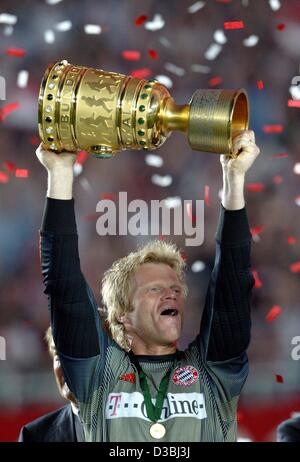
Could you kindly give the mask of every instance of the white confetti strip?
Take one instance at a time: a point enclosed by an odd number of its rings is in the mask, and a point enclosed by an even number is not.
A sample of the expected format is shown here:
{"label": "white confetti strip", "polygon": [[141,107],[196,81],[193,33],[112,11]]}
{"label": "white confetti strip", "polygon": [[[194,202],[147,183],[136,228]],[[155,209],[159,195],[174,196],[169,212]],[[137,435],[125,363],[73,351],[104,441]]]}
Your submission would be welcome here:
{"label": "white confetti strip", "polygon": [[5,13],[1,13],[0,16],[0,23],[10,25],[15,25],[17,22],[17,16],[10,14]]}
{"label": "white confetti strip", "polygon": [[50,5],[55,5],[63,1],[64,0],[46,0],[46,3]]}
{"label": "white confetti strip", "polygon": [[254,234],[253,236],[252,234],[252,240],[257,243],[261,241],[261,239],[259,235],[258,234]]}
{"label": "white confetti strip", "polygon": [[206,59],[210,60],[214,60],[219,54],[222,50],[222,46],[219,44],[214,43],[209,46],[209,47],[206,51],[204,55]]}
{"label": "white confetti strip", "polygon": [[164,85],[168,88],[172,88],[173,84],[172,80],[167,76],[165,75],[158,75],[153,78],[156,80],[163,85]]}
{"label": "white confetti strip", "polygon": [[13,26],[9,25],[6,25],[3,32],[5,36],[11,36],[13,34],[14,30]]}
{"label": "white confetti strip", "polygon": [[291,85],[289,89],[289,91],[291,95],[294,100],[300,100],[300,85]]}
{"label": "white confetti strip", "polygon": [[192,64],[191,67],[191,71],[200,73],[207,74],[211,72],[211,68],[209,66],[196,64]]}
{"label": "white confetti strip", "polygon": [[281,2],[278,0],[269,0],[269,4],[271,9],[274,11],[278,11],[281,7]]}
{"label": "white confetti strip", "polygon": [[160,14],[155,14],[152,20],[153,21],[147,21],[145,24],[145,29],[152,31],[154,31],[159,30],[163,28],[165,24],[165,20],[163,18]]}
{"label": "white confetti strip", "polygon": [[84,31],[87,35],[88,34],[94,35],[101,34],[102,30],[101,26],[100,25],[92,24],[86,24],[84,27]]}
{"label": "white confetti strip", "polygon": [[206,2],[202,1],[198,1],[188,7],[188,11],[190,14],[194,14],[195,13],[204,7]]}
{"label": "white confetti strip", "polygon": [[29,74],[28,71],[24,70],[20,70],[17,77],[17,86],[20,88],[25,88],[27,87]]}
{"label": "white confetti strip", "polygon": [[185,70],[184,69],[177,66],[171,63],[166,63],[164,67],[165,67],[166,70],[178,76],[183,76],[185,74]]}
{"label": "white confetti strip", "polygon": [[164,46],[167,48],[170,48],[171,46],[171,42],[165,37],[163,36],[159,38],[159,42]]}
{"label": "white confetti strip", "polygon": [[295,174],[300,175],[300,163],[296,163],[294,166],[294,169],[293,170]]}
{"label": "white confetti strip", "polygon": [[167,175],[161,176],[163,175],[154,174],[151,178],[152,183],[158,186],[165,187],[167,187],[171,185],[172,183],[172,179],[171,175]]}
{"label": "white confetti strip", "polygon": [[161,157],[157,155],[151,154],[147,154],[145,158],[145,160],[146,164],[150,166],[159,168],[163,166],[163,161],[162,157]]}
{"label": "white confetti strip", "polygon": [[214,40],[219,44],[225,44],[227,41],[227,39],[223,30],[219,29],[214,32]]}
{"label": "white confetti strip", "polygon": [[57,31],[64,32],[71,30],[72,26],[72,22],[70,20],[67,20],[57,23],[55,27]]}
{"label": "white confetti strip", "polygon": [[50,28],[49,30],[45,30],[44,35],[44,39],[46,43],[50,44],[54,43],[55,39],[55,35],[53,31]]}
{"label": "white confetti strip", "polygon": [[259,41],[259,37],[255,35],[252,35],[247,38],[243,40],[243,42],[244,46],[248,47],[252,47],[256,45]]}
{"label": "white confetti strip", "polygon": [[87,179],[83,177],[84,178],[80,178],[80,181],[79,181],[82,187],[85,191],[92,191],[92,188],[90,184]]}
{"label": "white confetti strip", "polygon": [[300,196],[298,196],[295,198],[295,202],[297,206],[300,206]]}
{"label": "white confetti strip", "polygon": [[79,176],[82,172],[83,171],[83,167],[80,163],[76,163],[76,161],[73,167],[73,171],[75,176]]}
{"label": "white confetti strip", "polygon": [[205,263],[203,261],[197,260],[191,265],[191,270],[194,272],[199,272],[203,271],[206,267]]}
{"label": "white confetti strip", "polygon": [[174,196],[176,197],[169,197],[164,200],[164,204],[167,208],[172,209],[178,207],[182,205],[182,201],[180,197],[178,196]]}

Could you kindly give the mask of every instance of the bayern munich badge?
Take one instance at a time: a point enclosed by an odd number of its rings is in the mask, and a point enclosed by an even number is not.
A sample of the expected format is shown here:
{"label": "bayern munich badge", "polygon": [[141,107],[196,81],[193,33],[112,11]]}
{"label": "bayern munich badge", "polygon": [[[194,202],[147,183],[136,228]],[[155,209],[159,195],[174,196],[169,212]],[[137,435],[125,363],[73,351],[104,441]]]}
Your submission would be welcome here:
{"label": "bayern munich badge", "polygon": [[186,367],[181,367],[176,369],[173,376],[172,381],[174,384],[184,386],[189,386],[193,384],[197,381],[199,377],[199,373],[198,372],[193,366],[184,366]]}

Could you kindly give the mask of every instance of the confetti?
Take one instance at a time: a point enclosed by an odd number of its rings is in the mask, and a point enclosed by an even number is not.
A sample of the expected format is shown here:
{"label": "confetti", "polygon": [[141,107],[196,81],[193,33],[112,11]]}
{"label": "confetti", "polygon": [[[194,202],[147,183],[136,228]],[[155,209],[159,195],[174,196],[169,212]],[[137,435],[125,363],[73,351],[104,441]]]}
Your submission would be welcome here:
{"label": "confetti", "polygon": [[283,383],[284,381],[284,379],[282,375],[276,374],[276,382],[279,383]]}
{"label": "confetti", "polygon": [[165,37],[160,37],[159,40],[160,43],[167,48],[170,48],[171,46],[171,42]]}
{"label": "confetti", "polygon": [[190,219],[192,222],[192,224],[195,224],[196,222],[196,217],[192,212],[192,205],[190,202],[186,204],[186,208],[187,214]]}
{"label": "confetti", "polygon": [[219,29],[221,30],[216,30],[214,33],[214,38],[215,42],[216,42],[222,45],[223,43],[224,45],[227,41],[227,39],[225,35],[223,30]]}
{"label": "confetti", "polygon": [[181,256],[184,261],[187,261],[188,259],[188,257],[185,251],[181,250],[180,253]]}
{"label": "confetti", "polygon": [[178,76],[182,76],[186,73],[184,69],[175,65],[171,63],[166,63],[164,67],[165,67],[166,70]]}
{"label": "confetti", "polygon": [[221,84],[223,80],[222,77],[218,76],[216,76],[212,78],[208,81],[210,87],[214,87],[219,85]]}
{"label": "confetti", "polygon": [[288,236],[287,241],[288,245],[294,245],[296,242],[296,238],[293,236]]}
{"label": "confetti", "polygon": [[276,175],[275,177],[274,175],[273,182],[273,183],[278,185],[282,183],[282,177],[278,175]]}
{"label": "confetti", "polygon": [[40,141],[38,137],[37,136],[33,136],[29,138],[31,139],[29,140],[31,144],[36,146],[40,144]]}
{"label": "confetti", "polygon": [[282,31],[286,28],[284,27],[286,27],[284,23],[281,23],[276,26],[277,30]]}
{"label": "confetti", "polygon": [[71,30],[72,28],[72,22],[70,20],[67,20],[60,22],[55,25],[55,29],[61,32],[65,32]]}
{"label": "confetti", "polygon": [[164,204],[167,208],[172,209],[176,208],[182,205],[182,201],[180,197],[178,196],[174,197],[169,197],[164,200]]}
{"label": "confetti", "polygon": [[80,184],[84,190],[89,192],[92,191],[92,188],[90,184],[86,178],[81,178],[80,180]]}
{"label": "confetti", "polygon": [[294,173],[299,175],[300,173],[300,163],[297,163],[295,164],[293,169]]}
{"label": "confetti", "polygon": [[260,192],[264,190],[265,188],[265,186],[261,183],[249,183],[245,185],[247,186],[246,187],[247,191],[254,192]]}
{"label": "confetti", "polygon": [[297,85],[295,84],[290,86],[289,90],[293,100],[300,100],[300,85]]}
{"label": "confetti", "polygon": [[0,171],[0,183],[6,184],[7,182],[8,184],[9,178],[8,176],[7,173]]}
{"label": "confetti", "polygon": [[27,87],[29,74],[28,71],[24,70],[20,70],[17,77],[17,86],[20,88],[25,88]]}
{"label": "confetti", "polygon": [[296,195],[295,201],[296,205],[300,206],[300,195],[298,195],[297,197]]}
{"label": "confetti", "polygon": [[268,134],[271,133],[282,133],[283,131],[283,125],[279,125],[280,124],[276,125],[264,125],[263,128],[264,133]]}
{"label": "confetti", "polygon": [[77,163],[75,163],[73,167],[73,171],[75,176],[77,177],[78,176],[81,174],[83,170],[83,166],[81,164]]}
{"label": "confetti", "polygon": [[192,72],[197,72],[201,73],[206,74],[211,72],[211,68],[209,66],[196,64],[192,64],[190,68]]}
{"label": "confetti", "polygon": [[240,29],[244,28],[244,24],[243,21],[233,21],[229,22],[224,22],[224,28],[227,29]]}
{"label": "confetti", "polygon": [[83,165],[86,161],[88,157],[88,152],[84,150],[81,150],[77,155],[75,164],[79,164]]}
{"label": "confetti", "polygon": [[20,57],[24,57],[26,53],[25,49],[19,48],[18,48],[11,47],[7,49],[6,54],[9,56]]}
{"label": "confetti", "polygon": [[165,187],[167,187],[171,185],[172,183],[172,177],[171,175],[167,175],[161,176],[163,175],[154,174],[151,178],[152,183],[158,186]]}
{"label": "confetti", "polygon": [[115,193],[103,192],[105,193],[101,193],[100,198],[102,200],[114,200],[114,201],[118,200],[118,198]]}
{"label": "confetti", "polygon": [[300,261],[296,262],[290,265],[290,270],[292,273],[296,273],[300,272]]}
{"label": "confetti", "polygon": [[295,107],[300,108],[300,100],[296,100],[290,99],[288,101],[288,107]]}
{"label": "confetti", "polygon": [[92,24],[86,24],[84,27],[84,32],[89,35],[97,35],[101,34],[102,30],[102,29],[100,25]]}
{"label": "confetti", "polygon": [[262,233],[263,232],[265,227],[263,226],[259,226],[251,228],[250,227],[250,231],[252,235],[252,236],[256,236]]}
{"label": "confetti", "polygon": [[205,6],[205,2],[203,1],[198,1],[188,7],[188,11],[190,14],[194,14],[195,13],[201,9]]}
{"label": "confetti", "polygon": [[135,25],[139,27],[140,26],[148,19],[148,16],[144,15],[141,15],[135,19]]}
{"label": "confetti", "polygon": [[262,287],[262,283],[260,279],[257,271],[253,269],[252,274],[254,278],[255,284],[254,283],[254,288],[260,288]]}
{"label": "confetti", "polygon": [[276,154],[271,157],[273,158],[287,158],[288,156],[288,154],[286,153],[278,153],[280,154]]}
{"label": "confetti", "polygon": [[205,263],[203,261],[197,260],[192,264],[191,269],[194,272],[199,272],[203,271],[206,267]]}
{"label": "confetti", "polygon": [[248,47],[252,47],[256,45],[259,41],[259,37],[255,35],[252,35],[247,38],[243,40],[243,42],[244,46]]}
{"label": "confetti", "polygon": [[46,0],[46,3],[50,5],[55,5],[61,2],[63,0]]}
{"label": "confetti", "polygon": [[17,16],[10,14],[5,13],[1,13],[0,16],[0,24],[13,25],[15,25],[17,22]]}
{"label": "confetti", "polygon": [[164,19],[163,18],[160,14],[155,14],[153,19],[152,20],[145,23],[145,29],[152,31],[156,31],[161,29],[164,27],[165,23]]}
{"label": "confetti", "polygon": [[209,197],[209,191],[210,189],[208,185],[205,185],[204,196],[205,205],[209,207],[210,206]]}
{"label": "confetti", "polygon": [[155,80],[156,80],[160,83],[168,88],[172,88],[173,87],[173,83],[171,79],[168,76],[164,75],[157,75],[156,77],[155,75]]}
{"label": "confetti", "polygon": [[54,43],[55,39],[55,35],[53,31],[50,29],[46,30],[45,29],[44,35],[44,39],[46,43],[50,44]]}
{"label": "confetti", "polygon": [[6,117],[14,111],[20,108],[20,103],[16,102],[13,103],[10,103],[1,108],[0,109],[0,121],[6,120],[5,119]]}
{"label": "confetti", "polygon": [[16,169],[16,165],[12,162],[7,160],[6,161],[5,160],[3,164],[5,168],[5,169],[12,173],[15,173]]}
{"label": "confetti", "polygon": [[145,160],[146,164],[153,167],[157,167],[158,168],[163,166],[163,161],[162,157],[161,157],[157,155],[151,154],[147,154],[145,158]]}
{"label": "confetti", "polygon": [[142,69],[137,69],[132,71],[131,74],[132,77],[143,79],[148,77],[152,74],[151,73],[150,69],[146,68],[140,68]]}
{"label": "confetti", "polygon": [[265,318],[267,322],[271,322],[275,320],[281,313],[282,309],[279,305],[274,305],[269,311]]}
{"label": "confetti", "polygon": [[259,80],[257,83],[257,87],[260,91],[261,90],[264,88],[264,84],[262,80]]}
{"label": "confetti", "polygon": [[27,178],[28,176],[28,170],[26,169],[19,169],[17,168],[15,172],[15,176],[18,178]]}
{"label": "confetti", "polygon": [[141,53],[138,51],[124,50],[122,53],[123,58],[129,61],[135,61],[140,60],[141,56]]}
{"label": "confetti", "polygon": [[214,43],[212,44],[211,44],[204,54],[205,58],[208,60],[214,60],[219,54],[222,50],[222,46],[219,44]]}
{"label": "confetti", "polygon": [[3,33],[5,36],[9,36],[12,35],[14,30],[13,26],[7,25],[6,25],[3,31]]}
{"label": "confetti", "polygon": [[149,49],[148,52],[149,57],[152,59],[156,59],[158,58],[158,54],[155,50],[151,49]]}
{"label": "confetti", "polygon": [[281,2],[278,0],[269,0],[269,4],[272,10],[274,11],[278,11],[281,7]]}

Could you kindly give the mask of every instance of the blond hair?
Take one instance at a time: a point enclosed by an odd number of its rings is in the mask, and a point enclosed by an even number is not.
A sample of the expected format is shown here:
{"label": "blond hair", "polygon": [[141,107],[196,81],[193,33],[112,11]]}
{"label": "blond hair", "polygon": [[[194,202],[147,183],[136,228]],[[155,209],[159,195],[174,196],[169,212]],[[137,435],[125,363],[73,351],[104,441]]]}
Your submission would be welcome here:
{"label": "blond hair", "polygon": [[52,329],[51,326],[49,326],[45,333],[45,340],[47,344],[49,354],[52,359],[56,356],[57,352],[53,337],[52,333]]}
{"label": "blond hair", "polygon": [[101,292],[106,311],[106,317],[112,337],[120,347],[128,351],[130,350],[130,342],[125,331],[124,325],[118,319],[124,314],[133,310],[129,299],[130,291],[130,279],[139,268],[142,265],[146,263],[159,263],[166,264],[175,271],[180,282],[182,283],[185,297],[187,294],[187,286],[185,280],[185,262],[175,244],[168,243],[164,241],[156,240],[148,243],[144,246],[124,257],[114,262],[110,269],[105,272],[102,281],[102,287]]}

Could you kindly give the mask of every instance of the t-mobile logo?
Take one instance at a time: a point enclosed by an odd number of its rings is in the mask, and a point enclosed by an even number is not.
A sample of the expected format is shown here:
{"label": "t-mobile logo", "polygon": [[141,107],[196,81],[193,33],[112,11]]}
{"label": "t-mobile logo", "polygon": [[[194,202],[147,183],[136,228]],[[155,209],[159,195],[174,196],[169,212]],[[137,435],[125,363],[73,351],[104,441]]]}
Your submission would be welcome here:
{"label": "t-mobile logo", "polygon": [[[160,421],[168,420],[177,417],[193,417],[199,419],[203,419],[207,417],[203,393],[168,393],[164,401]],[[146,413],[145,405],[143,395],[139,392],[132,393],[111,393],[109,394],[106,406],[106,419],[125,418],[140,418],[144,420],[149,420]],[[155,404],[155,399],[152,399],[153,404]]]}

